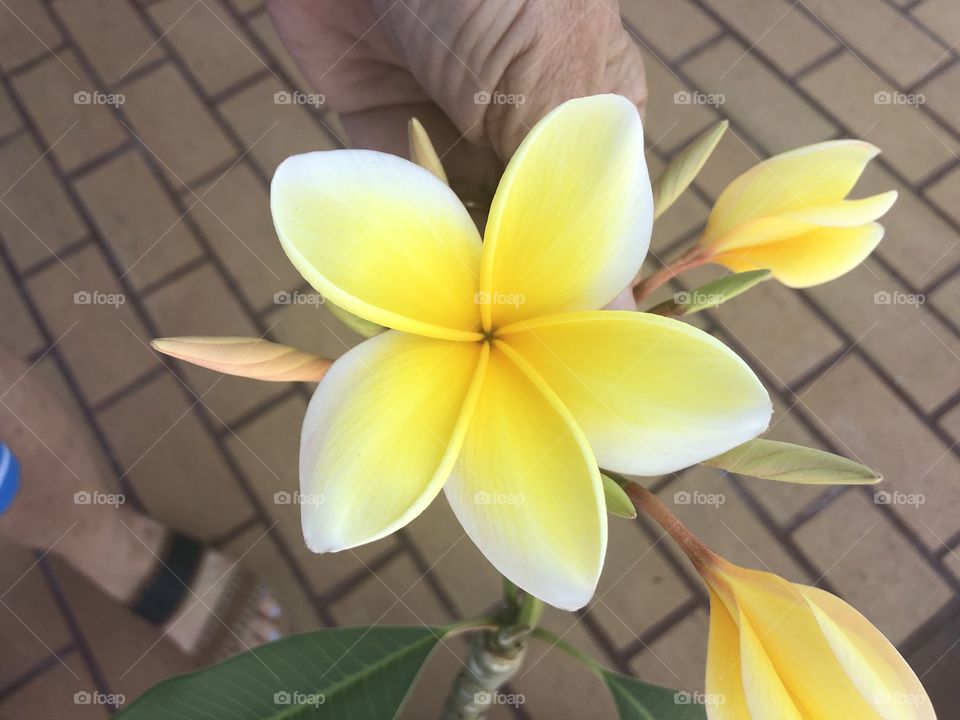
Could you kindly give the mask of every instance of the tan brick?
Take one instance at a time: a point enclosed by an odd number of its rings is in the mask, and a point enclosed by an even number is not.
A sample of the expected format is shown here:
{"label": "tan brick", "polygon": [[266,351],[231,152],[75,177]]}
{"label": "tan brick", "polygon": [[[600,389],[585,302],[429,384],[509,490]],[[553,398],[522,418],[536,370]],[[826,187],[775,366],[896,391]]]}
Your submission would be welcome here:
{"label": "tan brick", "polygon": [[24,358],[44,345],[44,340],[18,291],[6,269],[0,265],[0,305],[4,310],[4,325],[3,344],[4,348]]}
{"label": "tan brick", "polygon": [[150,5],[149,12],[157,23],[161,32],[167,36],[207,93],[214,94],[228,87],[232,84],[264,68],[267,64],[257,54],[223,5],[217,0],[207,0],[202,3],[196,3],[191,0],[166,0]]}
{"label": "tan brick", "polygon": [[321,625],[306,587],[302,586],[279,551],[276,542],[263,525],[257,524],[232,540],[223,548],[230,556],[241,559],[243,566],[258,573],[261,579],[271,594],[281,606],[283,613],[283,622],[288,624],[291,632],[297,632],[314,630]]}
{"label": "tan brick", "polygon": [[303,541],[299,505],[277,501],[277,492],[292,493],[299,488],[298,462],[300,429],[305,411],[305,404],[301,398],[294,398],[274,407],[227,439],[229,450],[248,478],[259,500],[277,526],[272,531],[279,534],[293,554],[315,593],[321,594],[330,590],[339,582],[367,572],[365,566],[383,553],[396,547],[396,538],[391,537],[351,550],[320,555],[310,552]]}
{"label": "tan brick", "polygon": [[4,189],[0,211],[0,232],[16,264],[22,269],[54,255],[64,247],[83,238],[86,233],[84,226],[50,168],[49,162],[41,157],[42,153],[27,134],[22,134],[0,148],[0,184]]}
{"label": "tan brick", "polygon": [[681,0],[667,4],[650,0],[624,0],[620,5],[623,17],[627,24],[641,33],[650,43],[658,55],[668,60],[673,60],[717,33],[719,29],[713,21],[690,0]]}
{"label": "tan brick", "polygon": [[707,611],[701,609],[683,619],[632,659],[629,666],[631,673],[643,681],[690,692],[703,692],[709,623]]}
{"label": "tan brick", "polygon": [[478,615],[497,603],[501,593],[502,578],[484,557],[466,534],[444,497],[438,497],[423,514],[409,525],[409,534],[422,553],[433,574],[449,592],[461,615],[465,617]]}
{"label": "tan brick", "polygon": [[899,12],[882,0],[850,0],[840,3],[823,0],[807,0],[804,5],[825,24],[842,37],[845,43],[868,58],[897,82],[900,87],[907,87],[918,81],[934,67],[946,59],[946,55],[940,46],[912,24]]}
{"label": "tan brick", "polygon": [[298,68],[281,40],[277,34],[269,14],[265,12],[249,20],[248,25],[251,30],[269,50],[273,58],[278,61],[287,76],[291,78],[298,89],[305,92],[314,92]]}
{"label": "tan brick", "polygon": [[360,585],[330,607],[338,625],[389,624],[434,626],[448,623],[452,620],[437,600],[419,568],[407,555],[400,555],[392,560],[384,567],[369,571],[368,576]]}
{"label": "tan brick", "polygon": [[18,113],[15,109],[8,93],[2,88],[0,88],[0,137],[5,136],[12,133],[22,126],[22,124]]}
{"label": "tan brick", "polygon": [[746,48],[730,39],[691,59],[683,68],[703,92],[722,95],[724,100],[720,111],[743,127],[770,152],[776,153],[802,145],[827,139],[836,133],[836,127],[791,88],[783,83],[755,57],[745,52]]}
{"label": "tan brick", "polygon": [[900,642],[941,607],[951,596],[950,588],[918,557],[916,552],[875,508],[863,493],[856,491],[846,493],[832,505],[799,530],[797,536],[800,545],[811,557],[814,563],[826,573],[826,578],[844,598],[867,617],[895,644]]}
{"label": "tan brick", "polygon": [[67,171],[118,146],[128,138],[123,128],[115,118],[112,107],[106,104],[94,103],[84,104],[76,100],[76,93],[91,93],[97,90],[91,80],[83,74],[73,52],[63,52],[59,60],[50,58],[14,79],[15,88],[41,133],[47,147]]}
{"label": "tan brick", "polygon": [[762,2],[755,0],[709,0],[710,5],[733,27],[740,31],[753,46],[750,52],[758,51],[768,57],[785,72],[792,75],[837,46],[836,39],[815,22],[802,13],[800,6],[787,0],[777,0]]}
{"label": "tan brick", "polygon": [[[196,663],[179,651],[171,641],[162,638],[161,630],[135,615],[94,585],[91,581],[64,562],[56,562],[55,569],[57,579],[75,616],[82,638],[90,649],[112,692],[124,694],[128,704],[151,687],[172,675],[191,671],[197,668]],[[61,711],[69,705],[63,704]]]}
{"label": "tan brick", "polygon": [[671,484],[660,493],[660,498],[695,535],[720,554],[736,564],[777,573],[795,580],[808,580],[793,560],[738,496],[731,482],[718,469],[696,466],[683,473],[679,480]]}
{"label": "tan brick", "polygon": [[957,405],[953,410],[949,412],[941,418],[939,424],[956,440],[960,440],[960,405]]}
{"label": "tan brick", "polygon": [[226,137],[177,71],[172,66],[164,66],[124,88],[126,99],[125,110],[133,121],[135,132],[175,180],[182,183],[189,183],[199,176],[228,161],[235,153]]}
{"label": "tan brick", "polygon": [[[276,79],[271,77],[263,80],[221,104],[222,112],[241,137],[246,146],[252,148],[250,154],[267,176],[272,176],[280,162],[291,155],[310,151],[332,149],[340,145],[317,125],[316,119],[322,117],[322,112],[311,105],[295,104],[277,104],[274,93],[287,91],[278,86]],[[320,97],[298,94],[296,98]]]}
{"label": "tan brick", "polygon": [[812,289],[811,294],[824,311],[833,316],[862,347],[868,351],[907,393],[926,409],[933,409],[960,386],[960,340],[923,306],[925,298],[916,296],[897,282],[875,263],[868,262],[838,281]]}
{"label": "tan brick", "polygon": [[240,12],[245,13],[253,12],[256,8],[261,8],[262,4],[261,0],[230,0],[231,4]]}
{"label": "tan brick", "polygon": [[910,105],[899,103],[882,103],[875,99],[877,93],[889,93],[893,90],[888,87],[857,59],[849,54],[845,54],[801,79],[800,84],[845,124],[858,136],[880,147],[887,159],[912,181],[917,180],[948,161],[959,146],[936,121]]}
{"label": "tan brick", "polygon": [[244,294],[257,309],[273,303],[275,293],[296,287],[304,281],[284,253],[276,236],[270,213],[268,192],[246,163],[232,168],[225,176],[197,189],[201,202],[190,194],[183,199],[189,206],[194,205],[192,216]]}
{"label": "tan brick", "polygon": [[936,34],[950,46],[955,47],[960,38],[960,15],[956,11],[956,7],[952,0],[925,0],[911,9],[911,14],[932,32]]}
{"label": "tan brick", "polygon": [[[422,672],[413,686],[399,716],[403,720],[420,720],[424,718],[440,717],[446,698],[447,690],[451,687],[457,673],[463,666],[463,659],[467,653],[468,635],[449,636],[438,645],[425,664]],[[491,720],[504,720],[504,716],[500,714],[491,714]]]}
{"label": "tan brick", "polygon": [[[951,68],[938,75],[928,82],[919,87],[926,107],[937,113],[946,122],[950,123],[955,131],[960,130],[960,65],[954,64]],[[947,160],[954,159],[948,156]]]}
{"label": "tan brick", "polygon": [[266,321],[272,332],[280,342],[330,358],[337,358],[364,339],[352,331],[333,316],[326,305],[319,306],[302,304],[290,305],[277,305],[276,310],[267,314]]}
{"label": "tan brick", "polygon": [[[263,335],[246,316],[217,271],[211,265],[205,265],[154,292],[146,301],[147,308],[164,336],[225,335],[257,338]],[[288,388],[288,384],[264,382],[230,376],[176,361],[186,376],[199,404],[211,413],[215,422],[229,425],[233,421],[269,398],[279,394]]]}
{"label": "tan brick", "polygon": [[929,298],[930,302],[956,323],[960,324],[960,276],[956,276],[936,290]]}
{"label": "tan brick", "polygon": [[927,197],[931,201],[960,224],[960,204],[956,201],[960,194],[960,168],[955,168],[928,188],[925,193]]}
{"label": "tan brick", "polygon": [[0,634],[4,642],[4,661],[0,668],[0,686],[5,686],[49,656],[50,649],[56,650],[70,642],[71,636],[44,577],[42,569],[36,565],[36,558],[32,549],[17,545],[3,536],[0,541],[4,562],[0,568],[0,585],[3,589],[3,605],[0,609]]}
{"label": "tan brick", "polygon": [[106,84],[111,85],[124,77],[131,71],[163,56],[162,50],[137,15],[132,4],[127,0],[95,0],[83,3],[74,3],[67,0],[58,0],[54,6],[55,10],[66,23],[85,54]]}
{"label": "tan brick", "polygon": [[161,521],[199,538],[216,538],[252,516],[252,507],[238,485],[237,481],[199,420],[194,402],[185,396],[177,380],[166,372],[100,413],[100,420],[126,476],[142,498],[151,515]]}
{"label": "tan brick", "polygon": [[177,210],[166,196],[137,151],[130,151],[78,180],[77,190],[96,221],[98,229],[135,285],[141,287],[157,280],[173,270],[199,257],[202,251]]}
{"label": "tan brick", "polygon": [[750,290],[748,294],[720,306],[712,314],[733,337],[759,359],[763,367],[782,386],[789,385],[828,356],[840,350],[843,343],[801,299],[795,290],[786,287],[771,279]]}
{"label": "tan brick", "polygon": [[60,34],[49,17],[44,6],[34,0],[6,0],[0,8],[0,65],[7,70],[29,60],[50,52],[61,40]]}
{"label": "tan brick", "polygon": [[641,46],[644,61],[649,99],[644,126],[647,147],[653,146],[661,151],[669,153],[684,145],[701,131],[721,119],[713,106],[682,101],[692,99],[692,89],[682,81],[656,56]]}
{"label": "tan brick", "polygon": [[907,498],[899,498],[893,509],[929,547],[936,548],[960,526],[954,509],[960,498],[960,488],[951,480],[960,474],[960,462],[880,381],[860,359],[849,355],[806,392],[801,401],[843,453],[880,472],[884,477],[884,482],[873,489],[880,492],[922,495],[925,501],[918,506],[906,503]]}
{"label": "tan brick", "polygon": [[31,278],[26,287],[37,304],[54,337],[59,339],[58,346],[69,363],[88,402],[95,404],[111,393],[119,390],[156,365],[157,360],[148,346],[148,334],[137,318],[131,305],[130,298],[126,297],[96,246],[90,246],[70,256],[70,264],[75,276],[63,265],[54,265]]}
{"label": "tan brick", "polygon": [[69,653],[60,661],[11,695],[0,702],[0,713],[7,717],[19,720],[43,720],[67,715],[73,720],[106,720],[109,714],[106,705],[77,704],[73,701],[76,692],[92,693],[98,690],[96,682],[91,678],[79,653],[75,651]]}
{"label": "tan brick", "polygon": [[691,597],[690,591],[667,563],[662,554],[670,538],[662,538],[656,543],[643,532],[637,522],[611,516],[608,527],[609,536],[607,556],[596,594],[590,605],[590,612],[619,646],[627,646],[645,631]]}

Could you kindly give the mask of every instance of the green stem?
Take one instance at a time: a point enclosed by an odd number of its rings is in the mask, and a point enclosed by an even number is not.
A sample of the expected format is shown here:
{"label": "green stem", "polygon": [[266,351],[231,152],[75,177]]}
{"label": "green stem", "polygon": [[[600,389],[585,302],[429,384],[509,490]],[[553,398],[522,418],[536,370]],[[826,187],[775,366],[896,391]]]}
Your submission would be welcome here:
{"label": "green stem", "polygon": [[537,627],[532,631],[531,636],[549,643],[565,652],[582,663],[595,672],[599,673],[606,669],[602,666],[573,645],[554,633],[542,627]]}
{"label": "green stem", "polygon": [[525,593],[520,603],[517,619],[517,624],[531,628],[535,628],[538,624],[543,612],[543,605],[542,601],[532,595]]}
{"label": "green stem", "polygon": [[637,282],[633,290],[635,300],[638,305],[657,289],[664,284],[686,271],[699,266],[709,261],[710,255],[696,244],[682,255],[657,270],[646,278]]}

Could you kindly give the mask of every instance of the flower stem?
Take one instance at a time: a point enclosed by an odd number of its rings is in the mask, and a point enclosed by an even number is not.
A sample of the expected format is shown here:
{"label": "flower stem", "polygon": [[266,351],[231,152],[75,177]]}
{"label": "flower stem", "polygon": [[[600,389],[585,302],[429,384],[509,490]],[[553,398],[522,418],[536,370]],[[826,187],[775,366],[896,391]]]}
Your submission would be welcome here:
{"label": "flower stem", "polygon": [[662,285],[686,271],[706,263],[709,259],[709,254],[697,245],[695,245],[675,259],[657,270],[652,274],[636,283],[633,291],[635,300],[638,304],[644,300]]}

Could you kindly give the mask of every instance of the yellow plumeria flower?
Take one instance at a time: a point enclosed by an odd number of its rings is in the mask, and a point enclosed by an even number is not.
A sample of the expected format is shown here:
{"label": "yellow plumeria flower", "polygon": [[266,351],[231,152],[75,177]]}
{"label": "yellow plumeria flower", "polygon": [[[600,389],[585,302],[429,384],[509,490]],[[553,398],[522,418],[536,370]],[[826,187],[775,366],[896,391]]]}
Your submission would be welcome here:
{"label": "yellow plumeria flower", "polygon": [[271,189],[271,209],[282,246],[302,275],[334,305],[390,329],[361,343],[336,361],[317,388],[303,422],[300,463],[301,492],[324,501],[302,504],[303,531],[308,547],[319,552],[344,550],[385,537],[417,517],[442,489],[465,530],[495,567],[519,587],[560,608],[575,609],[585,605],[594,592],[605,552],[608,531],[599,466],[638,476],[668,473],[716,455],[759,434],[768,424],[771,408],[767,393],[744,362],[720,342],[687,324],[648,314],[599,310],[630,284],[647,251],[654,213],[637,109],[623,97],[606,95],[569,101],[535,125],[508,165],[493,200],[483,242],[468,213],[452,191],[428,171],[395,156],[360,149],[318,152],[290,157],[278,167]]}
{"label": "yellow plumeria flower", "polygon": [[936,720],[932,704],[915,674],[886,638],[857,611],[838,597],[815,587],[793,584],[773,574],[738,567],[714,555],[698,565],[710,589],[711,606],[706,681],[709,720],[834,720],[840,718],[862,720]]}
{"label": "yellow plumeria flower", "polygon": [[868,256],[883,237],[884,228],[875,221],[888,211],[898,195],[895,190],[856,200],[845,199],[869,162],[880,150],[864,141],[836,140],[807,146],[775,156],[755,166],[731,182],[719,197],[710,215],[704,235],[699,244],[710,256],[710,261],[722,264],[735,272],[769,268],[776,279],[791,287],[804,288],[833,280],[854,268]]}

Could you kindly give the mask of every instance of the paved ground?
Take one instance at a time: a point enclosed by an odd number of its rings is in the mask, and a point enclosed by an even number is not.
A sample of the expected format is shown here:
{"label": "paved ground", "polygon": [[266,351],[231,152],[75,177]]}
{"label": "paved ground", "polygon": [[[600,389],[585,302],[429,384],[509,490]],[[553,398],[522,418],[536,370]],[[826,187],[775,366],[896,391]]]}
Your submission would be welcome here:
{"label": "paved ground", "polygon": [[[360,551],[319,559],[303,549],[296,508],[274,503],[274,492],[295,486],[297,431],[308,394],[303,387],[255,384],[160,361],[145,344],[153,336],[193,334],[262,335],[337,356],[356,341],[322,308],[276,304],[274,292],[305,288],[278,248],[268,214],[267,185],[275,165],[289,153],[340,145],[335,118],[307,106],[275,104],[274,93],[304,87],[275,36],[260,0],[87,0],[0,0],[0,301],[4,338],[61,393],[101,456],[104,470],[139,508],[251,561],[272,580],[299,627],[367,622],[442,622],[482,609],[496,599],[497,579],[439,501],[407,530]],[[696,469],[656,483],[664,498],[730,559],[831,588],[855,604],[900,646],[934,694],[943,717],[960,717],[960,549],[960,452],[960,273],[960,62],[960,11],[952,0],[673,0],[624,1],[624,19],[646,56],[651,97],[647,129],[654,172],[694,134],[724,116],[732,127],[693,190],[658,224],[654,246],[659,256],[691,237],[725,182],[760,158],[805,143],[839,137],[865,137],[885,150],[861,184],[863,194],[897,187],[901,199],[885,221],[887,237],[871,260],[840,282],[799,294],[770,283],[702,320],[748,359],[774,393],[777,410],[772,436],[820,446],[858,458],[886,474],[890,503],[878,502],[871,490],[824,491],[777,486]],[[104,708],[72,705],[75,691],[115,691],[130,698],[187,663],[139,623],[59,562],[4,546],[0,598],[0,712],[15,718],[104,717]],[[648,523],[613,520],[607,566],[596,601],[579,618],[553,614],[551,623],[613,665],[656,682],[692,689],[701,687],[707,617],[702,589],[690,569]],[[517,685],[528,705],[499,716],[551,718],[611,717],[612,708],[595,682],[558,654],[537,654]],[[121,293],[127,302],[117,308],[74,303],[75,292]],[[678,492],[693,490],[723,494],[722,506],[684,505]],[[408,716],[430,717],[438,699],[419,691]],[[428,672],[442,681],[457,667],[443,651]],[[94,92],[124,94],[123,105],[82,104]]]}

